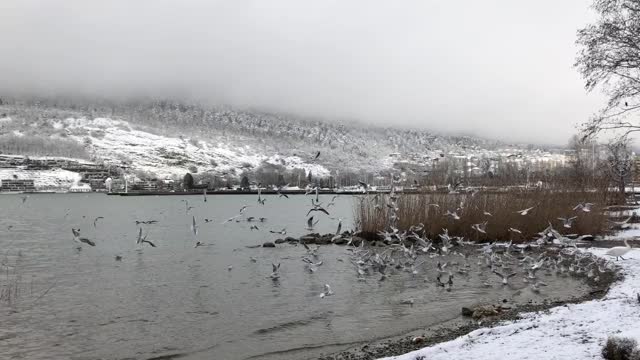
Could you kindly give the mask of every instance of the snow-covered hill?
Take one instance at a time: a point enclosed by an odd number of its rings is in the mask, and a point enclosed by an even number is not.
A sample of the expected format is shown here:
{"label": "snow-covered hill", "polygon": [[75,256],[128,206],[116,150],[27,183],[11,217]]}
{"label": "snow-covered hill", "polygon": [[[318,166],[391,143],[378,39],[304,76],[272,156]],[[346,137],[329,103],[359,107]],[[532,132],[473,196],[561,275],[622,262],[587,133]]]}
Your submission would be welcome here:
{"label": "snow-covered hill", "polygon": [[[343,123],[297,118],[292,116],[223,108],[205,108],[160,102],[123,106],[78,108],[74,106],[61,107],[54,104],[35,104],[13,103],[0,106],[0,138],[4,142],[5,152],[33,154],[34,147],[41,150],[37,155],[59,155],[89,159],[154,174],[159,177],[181,176],[187,171],[217,175],[238,175],[245,170],[254,171],[263,166],[276,165],[290,170],[301,169],[318,177],[328,177],[333,171],[377,173],[394,168],[428,169],[441,157],[454,159],[471,169],[480,171],[480,163],[517,155],[516,161],[563,162],[565,157],[543,150],[504,145],[498,142],[470,137],[437,135],[424,130],[399,129],[367,126],[357,123]],[[322,154],[315,159],[318,150]]]}
{"label": "snow-covered hill", "polygon": [[304,160],[297,156],[282,156],[278,154],[263,154],[250,145],[234,146],[226,143],[205,141],[193,138],[161,136],[135,129],[126,121],[98,118],[92,120],[69,118],[53,124],[57,128],[64,128],[68,133],[68,137],[86,145],[88,151],[96,158],[108,164],[118,165],[127,164],[134,169],[152,173],[160,177],[182,176],[187,171],[195,167],[198,172],[206,172],[239,174],[242,169],[255,169],[264,163],[284,166],[288,169],[300,168],[311,172],[317,176],[329,176],[329,170],[324,166]]}

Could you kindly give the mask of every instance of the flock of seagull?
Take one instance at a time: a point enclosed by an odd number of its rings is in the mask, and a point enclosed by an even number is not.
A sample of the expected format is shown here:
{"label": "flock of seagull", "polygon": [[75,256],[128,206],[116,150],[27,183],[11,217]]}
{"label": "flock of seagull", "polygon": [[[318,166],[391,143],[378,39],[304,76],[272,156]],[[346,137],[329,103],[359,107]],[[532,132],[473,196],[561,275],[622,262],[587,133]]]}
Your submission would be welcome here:
{"label": "flock of seagull", "polygon": [[[354,236],[349,232],[342,233],[342,219],[331,217],[327,209],[334,205],[337,195],[333,196],[326,206],[320,201],[319,188],[308,188],[306,195],[313,194],[307,216],[305,229],[313,231],[319,220],[315,214],[323,214],[339,222],[333,240],[346,236],[348,241],[346,250],[350,253],[349,260],[353,267],[358,281],[366,281],[368,277],[378,274],[378,281],[383,281],[393,274],[405,272],[417,277],[422,271],[426,282],[434,282],[436,286],[450,292],[454,285],[454,279],[468,277],[471,272],[494,274],[502,285],[509,285],[517,275],[522,275],[522,282],[527,283],[532,292],[540,292],[540,287],[548,285],[539,279],[538,271],[550,275],[554,272],[562,275],[585,276],[596,283],[602,274],[613,269],[613,263],[589,254],[578,251],[576,243],[588,234],[573,240],[562,235],[550,225],[541,232],[533,244],[539,246],[550,244],[558,246],[553,250],[541,251],[539,255],[527,254],[532,245],[522,245],[490,243],[477,247],[477,255],[467,250],[473,247],[463,246],[474,244],[459,237],[451,237],[446,228],[434,241],[426,238],[423,224],[411,226],[407,231],[400,231],[397,224],[399,219],[398,195],[393,189],[387,196],[386,208],[389,212],[387,229],[378,233],[388,246],[383,249],[365,245],[365,241],[353,242]],[[319,254],[320,246],[307,244],[300,238],[299,245],[303,246],[305,253],[302,257],[305,270],[314,274],[323,264]],[[259,230],[258,223],[264,223],[267,219],[263,217],[246,216],[247,205],[243,205],[235,215],[222,222],[250,222],[250,230]],[[142,225],[156,224],[156,220],[138,220],[135,224],[140,225],[135,244],[156,247],[143,233]],[[625,240],[625,246],[611,248],[606,254],[618,259],[631,250],[630,246]],[[80,229],[73,228],[74,241],[94,247],[96,242],[80,235]],[[196,240],[195,248],[209,245],[197,240],[199,225],[192,215],[191,230]],[[272,271],[268,277],[273,281],[279,281],[281,268],[279,264],[272,264]],[[564,228],[570,228],[578,216],[559,218]],[[575,211],[590,212],[593,204],[583,203],[573,207]],[[487,221],[471,225],[479,233],[486,233]],[[324,298],[335,294],[328,283],[318,297]],[[263,197],[258,183],[258,206],[264,206],[267,198]],[[458,221],[461,217],[455,212],[447,211],[444,215]],[[434,276],[428,276],[428,262],[435,263]],[[280,230],[269,230],[270,234],[286,235],[288,231],[284,228]],[[193,208],[187,199],[183,199],[186,215]],[[516,211],[526,217],[535,206]],[[368,200],[368,184],[361,182],[361,186]],[[289,198],[279,187],[276,191],[278,197]],[[96,217],[93,222],[94,228],[103,217]],[[492,282],[484,281],[482,286],[492,286]],[[405,303],[413,305],[414,299],[406,299]],[[518,229],[510,228],[510,232],[521,233]],[[476,261],[477,267],[472,269],[472,261]],[[121,261],[123,256],[117,255],[116,260]],[[250,257],[251,263],[258,260]],[[204,192],[204,202],[208,201]],[[204,222],[213,222],[212,218]],[[234,267],[228,266],[229,272]],[[492,215],[485,211],[486,216]]]}

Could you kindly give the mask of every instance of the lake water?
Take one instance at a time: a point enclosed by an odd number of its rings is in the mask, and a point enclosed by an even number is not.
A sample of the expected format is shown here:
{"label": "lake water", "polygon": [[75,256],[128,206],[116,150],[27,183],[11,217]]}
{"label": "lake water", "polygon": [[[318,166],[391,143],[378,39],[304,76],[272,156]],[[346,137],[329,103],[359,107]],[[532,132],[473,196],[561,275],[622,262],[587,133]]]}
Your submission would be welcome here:
{"label": "lake water", "polygon": [[[246,248],[282,236],[267,232],[287,228],[287,235],[298,236],[309,232],[304,229],[311,196],[292,196],[288,199],[268,195],[265,206],[257,205],[254,195],[209,196],[206,203],[201,196],[130,197],[108,196],[101,194],[33,194],[23,203],[21,195],[0,195],[0,234],[1,266],[0,285],[17,285],[19,292],[9,300],[0,301],[0,359],[147,359],[177,354],[189,359],[300,359],[311,358],[371,339],[391,336],[458,317],[461,307],[483,302],[494,302],[504,298],[515,301],[540,300],[555,295],[584,291],[586,286],[569,278],[544,277],[549,285],[539,294],[532,294],[518,278],[512,287],[503,287],[496,276],[487,271],[467,276],[456,275],[452,291],[447,292],[435,286],[435,262],[453,259],[426,259],[417,277],[403,271],[390,275],[386,281],[378,281],[379,276],[371,276],[360,283],[345,246],[322,246],[319,252],[323,265],[313,274],[304,271],[304,247],[284,244],[274,248]],[[353,200],[352,196],[340,196],[329,210],[332,217],[343,218],[343,230],[352,228]],[[138,228],[134,220],[158,220],[157,224],[143,226],[148,239],[156,244],[157,248],[136,245]],[[335,232],[337,221],[317,213],[316,233]],[[97,242],[95,247],[84,246],[78,252],[70,228],[80,228],[83,235]],[[243,216],[266,217],[266,222],[221,222],[237,214],[243,205],[249,205]],[[198,240],[211,246],[193,248],[196,240],[190,228],[193,215],[199,223]],[[281,278],[276,283],[269,278],[272,263],[281,263]],[[325,283],[331,284],[334,296],[319,298]],[[416,299],[413,306],[400,304],[406,298]],[[496,284],[489,289],[481,285],[483,280]],[[322,200],[327,204],[332,196],[324,195]],[[186,213],[186,199],[193,208]],[[257,225],[261,230],[250,230],[250,225]],[[97,216],[105,217],[93,226]],[[122,256],[122,261],[115,261],[116,254]],[[205,224],[204,218],[215,220]]]}

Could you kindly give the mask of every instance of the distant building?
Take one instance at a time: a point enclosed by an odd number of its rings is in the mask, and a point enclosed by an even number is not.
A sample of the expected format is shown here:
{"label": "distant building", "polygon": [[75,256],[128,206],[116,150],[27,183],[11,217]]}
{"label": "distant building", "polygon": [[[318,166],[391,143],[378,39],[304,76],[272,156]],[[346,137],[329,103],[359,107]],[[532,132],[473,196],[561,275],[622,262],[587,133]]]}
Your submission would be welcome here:
{"label": "distant building", "polygon": [[0,182],[0,191],[5,192],[18,192],[31,191],[35,191],[34,180],[28,179],[24,179],[20,180],[16,179],[2,179]]}
{"label": "distant building", "polygon": [[90,185],[89,184],[81,183],[77,183],[79,184],[75,184],[70,187],[69,192],[76,193],[80,193],[91,192],[92,190]]}

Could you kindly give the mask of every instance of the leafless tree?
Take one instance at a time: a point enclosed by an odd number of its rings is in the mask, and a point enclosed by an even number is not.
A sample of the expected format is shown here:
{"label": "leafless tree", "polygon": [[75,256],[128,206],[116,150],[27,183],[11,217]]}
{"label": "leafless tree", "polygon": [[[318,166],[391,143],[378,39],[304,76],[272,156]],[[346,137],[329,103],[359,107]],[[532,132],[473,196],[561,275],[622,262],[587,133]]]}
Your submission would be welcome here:
{"label": "leafless tree", "polygon": [[585,138],[593,136],[603,131],[615,131],[625,136],[640,130],[640,123],[631,117],[640,109],[640,0],[594,0],[593,7],[599,16],[596,22],[578,31],[577,43],[581,48],[575,64],[585,80],[585,88],[590,91],[600,86],[609,97],[608,103],[602,110],[583,125],[582,131]]}
{"label": "leafless tree", "polygon": [[624,203],[626,196],[626,186],[632,175],[633,169],[633,163],[631,151],[629,150],[628,141],[625,137],[611,142],[608,145],[609,155],[608,162],[610,175],[612,180],[617,186],[620,197],[620,201]]}

